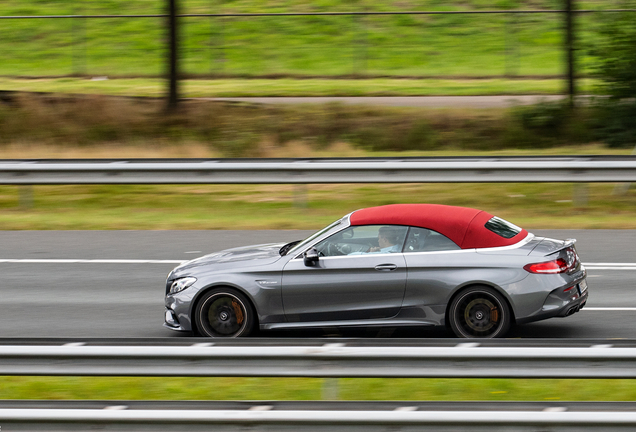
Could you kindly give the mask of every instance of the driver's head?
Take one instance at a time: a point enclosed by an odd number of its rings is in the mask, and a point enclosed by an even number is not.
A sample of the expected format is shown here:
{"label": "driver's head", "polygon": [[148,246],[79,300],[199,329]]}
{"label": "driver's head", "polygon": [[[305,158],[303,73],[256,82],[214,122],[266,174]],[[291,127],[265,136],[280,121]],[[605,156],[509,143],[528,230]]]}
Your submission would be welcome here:
{"label": "driver's head", "polygon": [[383,248],[395,245],[398,243],[399,233],[398,229],[392,227],[388,227],[387,226],[379,228],[378,239],[379,246]]}

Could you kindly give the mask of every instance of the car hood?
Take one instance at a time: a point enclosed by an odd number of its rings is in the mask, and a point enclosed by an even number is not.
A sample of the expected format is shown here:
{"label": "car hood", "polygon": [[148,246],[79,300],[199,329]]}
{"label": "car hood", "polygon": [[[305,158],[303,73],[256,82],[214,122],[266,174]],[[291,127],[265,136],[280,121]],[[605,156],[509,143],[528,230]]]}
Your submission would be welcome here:
{"label": "car hood", "polygon": [[[241,263],[249,260],[249,265],[263,265],[275,262],[281,258],[279,251],[281,247],[286,243],[273,243],[271,244],[263,244],[229,249],[203,256],[183,263],[174,269],[174,272],[180,272],[197,267],[223,263],[223,267],[237,267],[247,263]],[[239,262],[239,265],[232,265]]]}

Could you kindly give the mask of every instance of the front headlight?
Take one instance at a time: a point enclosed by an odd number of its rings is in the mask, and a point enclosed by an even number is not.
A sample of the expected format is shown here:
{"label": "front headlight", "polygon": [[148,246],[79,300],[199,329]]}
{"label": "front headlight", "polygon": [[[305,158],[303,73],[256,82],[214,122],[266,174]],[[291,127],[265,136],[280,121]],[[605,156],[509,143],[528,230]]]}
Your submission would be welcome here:
{"label": "front headlight", "polygon": [[172,284],[169,291],[169,294],[174,294],[182,291],[190,286],[195,283],[197,279],[194,277],[186,277],[175,280]]}

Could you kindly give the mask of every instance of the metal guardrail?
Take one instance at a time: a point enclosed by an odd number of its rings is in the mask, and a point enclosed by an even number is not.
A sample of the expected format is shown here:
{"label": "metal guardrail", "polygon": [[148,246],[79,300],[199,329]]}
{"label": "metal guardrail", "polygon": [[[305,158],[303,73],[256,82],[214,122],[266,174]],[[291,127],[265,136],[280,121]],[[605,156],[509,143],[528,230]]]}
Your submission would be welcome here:
{"label": "metal guardrail", "polygon": [[347,347],[336,344],[317,347],[267,347],[197,346],[185,347],[85,346],[0,346],[0,375],[127,376],[215,376],[276,377],[369,378],[373,377],[426,378],[438,377],[461,378],[636,378],[636,348],[614,348],[601,345],[587,348],[560,348],[520,347],[516,348],[474,347],[469,343],[451,347]]}
{"label": "metal guardrail", "polygon": [[299,159],[251,160],[243,161],[234,159],[161,161],[132,160],[104,161],[97,160],[83,161],[62,160],[58,161],[0,161],[0,184],[9,185],[30,184],[34,185],[71,184],[284,184],[361,183],[516,182],[636,182],[636,159],[627,157],[612,159],[588,157],[554,158],[516,158],[382,159],[371,158],[351,159]]}
{"label": "metal guardrail", "polygon": [[46,430],[70,430],[65,428],[71,426],[76,430],[82,427],[91,430],[90,426],[111,427],[107,430],[119,430],[124,426],[129,430],[209,430],[211,425],[222,425],[224,430],[251,430],[256,426],[261,431],[297,430],[301,426],[303,431],[347,430],[386,431],[388,427],[396,427],[400,430],[453,430],[490,431],[500,429],[520,431],[541,428],[582,431],[591,430],[628,430],[636,425],[636,412],[549,412],[505,411],[310,411],[296,411],[172,410],[160,411],[138,410],[68,410],[0,409],[0,421],[2,425],[10,425],[12,431],[17,424],[34,423],[46,426]]}
{"label": "metal guardrail", "polygon": [[[43,375],[242,376],[375,377],[440,377],[591,378],[634,378],[636,374],[636,348],[613,348],[606,344],[583,348],[509,347],[479,347],[469,341],[452,347],[416,346],[368,347],[348,347],[337,344],[315,346],[60,346],[0,345],[0,375]],[[227,406],[230,402],[178,402],[173,406],[161,406],[172,402],[144,402],[109,404],[97,401],[46,402],[42,401],[5,401],[0,404],[0,425],[10,430],[129,430],[196,431],[218,426],[227,431],[259,430],[264,431],[297,430],[310,431],[345,430],[370,432],[398,428],[405,431],[496,430],[534,431],[547,428],[554,431],[631,430],[636,426],[636,412],[632,405],[610,404],[593,405],[587,409],[576,404],[556,401],[548,406],[519,406],[512,403],[471,406],[451,404],[428,406],[418,402],[375,402],[384,406],[370,407],[356,402],[339,405],[335,402],[313,406],[273,406],[266,402]]]}

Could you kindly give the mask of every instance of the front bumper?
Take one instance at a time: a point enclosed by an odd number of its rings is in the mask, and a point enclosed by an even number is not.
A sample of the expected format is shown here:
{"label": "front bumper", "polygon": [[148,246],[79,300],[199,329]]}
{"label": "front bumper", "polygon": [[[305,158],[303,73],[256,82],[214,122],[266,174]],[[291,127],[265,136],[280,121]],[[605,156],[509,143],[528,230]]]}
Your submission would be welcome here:
{"label": "front bumper", "polygon": [[174,311],[166,307],[165,310],[164,322],[163,326],[169,329],[177,331],[189,331],[182,327],[178,320],[177,316]]}
{"label": "front bumper", "polygon": [[189,290],[189,288],[179,293],[166,295],[165,300],[164,327],[177,331],[192,331],[192,325],[190,317],[190,308],[193,300],[194,290]]}

